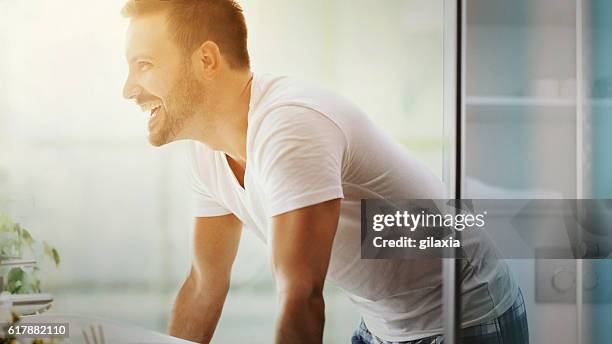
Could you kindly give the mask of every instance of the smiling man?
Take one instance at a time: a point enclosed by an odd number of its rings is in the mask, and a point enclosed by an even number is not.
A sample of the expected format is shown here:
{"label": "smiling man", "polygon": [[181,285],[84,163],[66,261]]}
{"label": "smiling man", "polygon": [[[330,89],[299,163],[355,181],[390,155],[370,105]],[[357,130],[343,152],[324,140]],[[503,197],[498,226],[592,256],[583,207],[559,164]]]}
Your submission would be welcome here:
{"label": "smiling man", "polygon": [[[401,261],[360,259],[360,200],[368,198],[402,199],[413,198],[444,198],[443,186],[439,179],[370,121],[359,108],[332,93],[306,85],[291,78],[251,73],[247,46],[247,30],[241,8],[232,0],[134,0],[124,5],[123,14],[131,19],[127,37],[127,56],[129,72],[124,89],[125,98],[134,100],[149,116],[149,143],[159,146],[178,140],[190,140],[194,191],[196,198],[193,265],[176,299],[169,330],[170,335],[206,343],[211,340],[229,290],[231,270],[244,224],[268,245],[280,305],[276,331],[276,343],[320,343],[323,337],[324,311],[323,287],[326,279],[343,289],[357,307],[363,320],[352,338],[353,343],[436,342],[442,339],[441,260]],[[518,288],[502,261],[483,254],[465,262],[462,274],[464,343],[524,343],[528,341],[524,309]]]}

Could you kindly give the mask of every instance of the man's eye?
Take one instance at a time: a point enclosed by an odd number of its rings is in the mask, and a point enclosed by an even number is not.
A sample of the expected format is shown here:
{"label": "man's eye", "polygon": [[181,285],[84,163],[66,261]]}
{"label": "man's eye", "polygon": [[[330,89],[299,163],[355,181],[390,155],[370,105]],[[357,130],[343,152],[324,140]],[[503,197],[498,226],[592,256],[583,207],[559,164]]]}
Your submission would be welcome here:
{"label": "man's eye", "polygon": [[152,64],[150,62],[144,61],[139,61],[138,64],[139,69],[142,70],[146,70],[152,67]]}

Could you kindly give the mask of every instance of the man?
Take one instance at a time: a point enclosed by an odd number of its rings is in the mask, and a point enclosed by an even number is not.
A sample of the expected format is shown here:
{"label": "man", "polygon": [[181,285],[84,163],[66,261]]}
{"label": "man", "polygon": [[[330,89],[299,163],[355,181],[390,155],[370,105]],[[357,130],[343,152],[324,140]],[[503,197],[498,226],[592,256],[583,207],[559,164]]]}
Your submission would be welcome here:
{"label": "man", "polygon": [[[169,330],[170,335],[206,343],[211,340],[229,288],[231,268],[236,254],[243,224],[252,229],[269,247],[280,307],[276,330],[276,343],[321,343],[324,324],[323,286],[326,279],[341,287],[358,307],[364,321],[351,340],[355,343],[375,343],[440,340],[442,331],[441,260],[416,261],[360,260],[360,199],[444,198],[443,185],[435,176],[380,130],[355,106],[334,94],[308,86],[292,79],[251,73],[247,46],[247,30],[241,8],[232,0],[135,0],[127,3],[122,12],[131,19],[127,43],[129,74],[124,87],[124,98],[135,100],[149,115],[149,142],[156,147],[178,140],[193,140],[191,147],[194,187],[197,198],[193,266],[176,299]],[[517,287],[503,262],[494,259],[468,261],[463,271],[464,325],[492,338],[515,333],[526,324]],[[480,325],[501,322],[507,327]]]}

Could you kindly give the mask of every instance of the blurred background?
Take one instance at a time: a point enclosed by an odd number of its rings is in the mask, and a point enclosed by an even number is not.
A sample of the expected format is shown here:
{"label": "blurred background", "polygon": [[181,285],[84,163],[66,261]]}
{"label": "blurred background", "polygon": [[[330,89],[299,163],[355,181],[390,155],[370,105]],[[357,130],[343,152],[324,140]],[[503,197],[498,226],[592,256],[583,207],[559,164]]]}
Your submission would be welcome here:
{"label": "blurred background", "polygon": [[[0,210],[57,248],[63,260],[59,268],[47,267],[42,277],[43,290],[55,295],[54,312],[104,317],[164,332],[174,296],[190,265],[191,201],[183,142],[156,149],[148,146],[146,130],[147,115],[121,97],[121,89],[128,71],[124,56],[124,36],[128,22],[118,14],[124,1],[31,0],[27,1],[0,0],[0,83]],[[295,76],[324,85],[356,102],[379,124],[441,177],[443,173],[443,0],[311,0],[307,1],[241,0],[247,20],[253,71]],[[239,250],[231,291],[215,338],[216,342],[272,342],[276,299],[264,246],[247,232]],[[326,342],[347,342],[360,319],[351,303],[334,287],[328,285]]]}

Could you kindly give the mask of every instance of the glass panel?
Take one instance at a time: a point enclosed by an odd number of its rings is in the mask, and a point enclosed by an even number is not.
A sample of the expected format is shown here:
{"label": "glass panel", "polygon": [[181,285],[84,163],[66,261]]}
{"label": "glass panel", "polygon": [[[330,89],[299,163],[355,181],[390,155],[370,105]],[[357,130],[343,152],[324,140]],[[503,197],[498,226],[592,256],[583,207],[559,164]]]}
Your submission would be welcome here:
{"label": "glass panel", "polygon": [[[465,176],[463,180],[464,198],[577,198],[577,158],[577,65],[576,2],[572,0],[466,0],[465,48],[464,169]],[[531,343],[577,343],[578,329],[575,284],[576,261],[572,260],[525,260],[507,260],[524,296],[528,314]]]}

